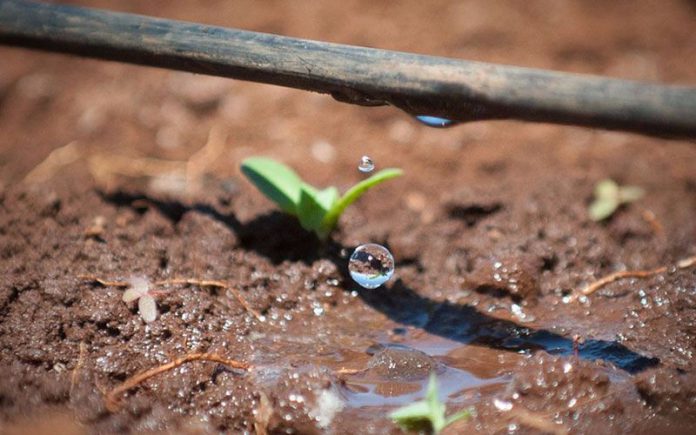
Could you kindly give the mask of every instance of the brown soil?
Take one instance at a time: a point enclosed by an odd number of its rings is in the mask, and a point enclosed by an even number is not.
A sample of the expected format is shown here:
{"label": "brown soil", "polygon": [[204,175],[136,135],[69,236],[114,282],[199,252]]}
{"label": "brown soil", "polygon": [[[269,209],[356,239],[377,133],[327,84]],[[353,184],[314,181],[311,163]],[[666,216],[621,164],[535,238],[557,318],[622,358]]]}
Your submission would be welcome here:
{"label": "brown soil", "polygon": [[[569,127],[501,122],[474,123],[445,130],[428,129],[394,109],[351,107],[322,96],[282,88],[7,48],[0,48],[0,344],[0,431],[7,433],[157,432],[398,433],[387,412],[422,397],[430,370],[437,372],[450,411],[473,405],[474,416],[447,429],[452,432],[693,433],[696,423],[696,268],[670,267],[696,251],[696,145],[689,143]],[[667,82],[696,83],[696,9],[692,1],[567,1],[485,2],[434,1],[248,2],[117,2],[120,10],[309,38],[479,60]],[[274,208],[239,174],[239,163],[244,157],[261,154],[283,160],[314,185],[336,184],[342,191],[364,176],[356,169],[362,154],[372,156],[378,168],[402,167],[406,174],[373,190],[345,213],[331,243],[323,245]],[[396,257],[396,273],[388,284],[376,290],[359,289],[347,274],[347,258],[355,246],[368,242],[385,244]],[[118,282],[140,275],[153,282],[178,278],[219,280],[229,287],[173,284],[155,287],[160,317],[148,325],[139,318],[137,304],[121,302],[123,288],[99,284],[85,275]],[[600,224],[589,221],[586,211],[595,183],[605,177],[644,188],[647,195]],[[191,361],[151,378],[119,397],[115,413],[106,408],[105,394],[133,375],[193,352],[206,352],[252,365],[249,370],[227,368],[214,362]],[[668,265],[665,273],[613,282],[586,299],[570,297],[587,284],[616,270],[649,270]],[[115,8],[111,1],[90,4]]]}

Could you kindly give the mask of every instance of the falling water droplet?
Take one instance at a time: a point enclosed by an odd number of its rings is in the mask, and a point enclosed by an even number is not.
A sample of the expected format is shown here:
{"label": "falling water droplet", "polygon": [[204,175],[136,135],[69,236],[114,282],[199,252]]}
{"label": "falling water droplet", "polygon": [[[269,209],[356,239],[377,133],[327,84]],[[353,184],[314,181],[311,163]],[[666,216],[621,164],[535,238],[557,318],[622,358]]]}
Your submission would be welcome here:
{"label": "falling water droplet", "polygon": [[451,127],[458,124],[458,122],[454,121],[444,118],[434,116],[424,115],[419,115],[415,117],[418,121],[427,126],[437,128],[444,128]]}
{"label": "falling water droplet", "polygon": [[361,286],[368,289],[373,289],[378,287],[390,279],[394,271],[394,259],[391,253],[384,247],[377,244],[370,243],[362,245],[355,249],[350,258],[348,267],[351,277]]}
{"label": "falling water droplet", "polygon": [[375,167],[375,165],[372,159],[368,156],[364,155],[363,157],[362,155],[360,162],[358,166],[359,171],[364,173],[368,173],[373,171]]}

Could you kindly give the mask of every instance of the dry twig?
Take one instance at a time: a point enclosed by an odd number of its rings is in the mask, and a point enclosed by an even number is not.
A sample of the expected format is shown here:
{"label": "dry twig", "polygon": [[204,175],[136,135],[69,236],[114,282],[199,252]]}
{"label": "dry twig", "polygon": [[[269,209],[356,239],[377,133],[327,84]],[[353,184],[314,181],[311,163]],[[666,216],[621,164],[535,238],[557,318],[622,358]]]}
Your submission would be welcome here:
{"label": "dry twig", "polygon": [[344,368],[340,368],[334,372],[334,374],[339,375],[352,375],[364,372],[366,371],[366,369],[362,369]]}
{"label": "dry twig", "polygon": [[197,361],[204,361],[215,362],[236,369],[248,370],[252,367],[246,363],[226,358],[220,355],[213,353],[190,353],[166,363],[139,373],[127,379],[120,385],[110,391],[105,398],[105,403],[108,410],[114,412],[118,410],[119,406],[119,396],[149,379],[159,374],[166,372],[182,365],[188,362]]}
{"label": "dry twig", "polygon": [[85,342],[80,342],[79,349],[79,354],[77,362],[73,370],[71,377],[71,383],[69,393],[69,397],[72,398],[73,393],[78,377],[80,371],[84,363],[84,359],[86,352],[87,348]]}
{"label": "dry twig", "polygon": [[233,287],[222,281],[216,280],[201,280],[189,278],[175,278],[169,280],[159,281],[154,284],[159,285],[168,285],[181,284],[194,285],[202,287],[214,287],[229,290],[248,313],[252,314],[258,321],[264,321],[264,316],[256,310],[252,308],[239,292]]}
{"label": "dry twig", "polygon": [[664,228],[662,224],[655,214],[649,209],[644,209],[641,215],[644,220],[650,225],[653,232],[658,236],[664,236]]}
{"label": "dry twig", "polygon": [[[586,296],[590,295],[605,286],[616,281],[627,278],[647,278],[667,271],[667,266],[663,266],[655,269],[649,270],[625,271],[614,272],[593,282],[580,291],[581,294]],[[675,264],[678,269],[683,269],[688,268],[696,264],[696,256],[681,260]]]}
{"label": "dry twig", "polygon": [[566,435],[570,431],[564,426],[553,423],[550,417],[545,415],[517,407],[512,409],[509,415],[512,419],[516,419],[523,425],[542,433],[547,433],[555,435]]}
{"label": "dry twig", "polygon": [[78,275],[78,278],[84,280],[94,282],[106,287],[118,287],[122,288],[129,287],[130,283],[126,281],[110,281],[102,279],[93,275]]}

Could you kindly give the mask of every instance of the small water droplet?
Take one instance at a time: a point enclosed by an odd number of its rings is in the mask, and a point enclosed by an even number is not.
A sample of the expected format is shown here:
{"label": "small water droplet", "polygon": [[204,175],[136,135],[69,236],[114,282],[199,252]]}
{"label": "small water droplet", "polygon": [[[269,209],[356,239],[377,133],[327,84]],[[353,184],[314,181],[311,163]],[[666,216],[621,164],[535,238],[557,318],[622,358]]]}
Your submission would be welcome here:
{"label": "small water droplet", "polygon": [[385,247],[372,243],[362,245],[355,249],[350,258],[348,267],[351,277],[361,286],[368,289],[373,289],[378,287],[390,279],[394,271],[394,259],[391,253]]}
{"label": "small water droplet", "polygon": [[493,404],[498,410],[503,411],[509,411],[513,408],[513,404],[512,403],[498,398],[494,398],[493,403]]}
{"label": "small water droplet", "polygon": [[359,171],[364,173],[368,173],[373,171],[375,167],[375,165],[372,159],[368,156],[365,155],[361,157],[361,159],[358,168]]}
{"label": "small water droplet", "polygon": [[451,127],[458,124],[457,122],[444,118],[434,116],[424,115],[419,115],[415,117],[418,121],[427,126],[437,128],[444,128]]}

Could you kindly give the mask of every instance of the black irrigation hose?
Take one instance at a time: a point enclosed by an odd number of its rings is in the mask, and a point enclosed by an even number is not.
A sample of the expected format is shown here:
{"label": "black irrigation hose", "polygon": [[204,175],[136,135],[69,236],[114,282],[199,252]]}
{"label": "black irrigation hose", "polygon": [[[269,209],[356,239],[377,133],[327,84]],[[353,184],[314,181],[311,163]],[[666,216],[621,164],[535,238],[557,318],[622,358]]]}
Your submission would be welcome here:
{"label": "black irrigation hose", "polygon": [[433,115],[461,121],[492,119],[514,119],[615,129],[668,137],[696,137],[696,87],[672,86],[498,65],[313,41],[163,19],[77,7],[45,4],[18,0],[0,0],[0,43],[25,47],[273,84],[330,94],[341,101],[363,105],[393,105],[413,114]]}

